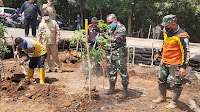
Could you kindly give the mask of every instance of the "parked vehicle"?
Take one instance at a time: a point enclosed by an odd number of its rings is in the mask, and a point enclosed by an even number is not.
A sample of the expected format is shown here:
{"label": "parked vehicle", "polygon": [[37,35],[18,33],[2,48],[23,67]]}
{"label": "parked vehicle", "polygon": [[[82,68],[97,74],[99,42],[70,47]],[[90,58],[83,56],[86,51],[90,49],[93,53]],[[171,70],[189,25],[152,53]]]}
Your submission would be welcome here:
{"label": "parked vehicle", "polygon": [[11,27],[16,28],[24,28],[24,23],[23,25],[22,18],[17,14],[12,15],[10,16],[11,20],[9,23],[10,23]]}
{"label": "parked vehicle", "polygon": [[63,20],[61,16],[57,14],[56,17],[56,21],[59,26],[60,30],[61,29],[67,30],[68,28],[67,27],[67,23]]}
{"label": "parked vehicle", "polygon": [[7,17],[0,16],[0,22],[5,26],[9,26],[9,24],[6,18]]}
{"label": "parked vehicle", "polygon": [[10,16],[16,13],[16,9],[7,7],[0,7],[0,16],[5,17],[6,17],[7,21],[8,20]]}

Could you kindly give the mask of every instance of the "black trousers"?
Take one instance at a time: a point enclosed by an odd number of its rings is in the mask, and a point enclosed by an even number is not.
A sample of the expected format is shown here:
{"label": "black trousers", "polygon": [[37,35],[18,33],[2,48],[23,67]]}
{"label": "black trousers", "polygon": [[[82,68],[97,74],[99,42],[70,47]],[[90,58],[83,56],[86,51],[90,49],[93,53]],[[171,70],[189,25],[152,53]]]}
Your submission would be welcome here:
{"label": "black trousers", "polygon": [[24,22],[25,26],[25,35],[29,36],[28,35],[29,33],[29,28],[31,24],[32,31],[32,35],[35,36],[36,36],[36,28],[37,22],[37,18],[25,18]]}
{"label": "black trousers", "polygon": [[32,69],[36,68],[36,67],[40,68],[44,68],[45,66],[45,60],[47,56],[47,53],[39,57],[30,58],[29,64],[29,68]]}

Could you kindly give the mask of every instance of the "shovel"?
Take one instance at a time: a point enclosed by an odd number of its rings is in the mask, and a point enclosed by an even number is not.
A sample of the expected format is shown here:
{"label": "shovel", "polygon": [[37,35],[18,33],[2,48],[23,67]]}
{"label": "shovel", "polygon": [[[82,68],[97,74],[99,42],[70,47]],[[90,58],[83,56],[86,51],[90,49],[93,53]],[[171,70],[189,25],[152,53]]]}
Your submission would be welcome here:
{"label": "shovel", "polygon": [[[13,53],[14,55],[15,50],[13,38],[13,36],[11,36],[12,42]],[[22,66],[24,65],[20,65],[22,69],[24,74],[27,75],[27,73],[24,67]],[[19,55],[17,55],[17,59],[19,63],[21,62],[19,58]],[[16,59],[15,55],[14,58],[15,59]]]}

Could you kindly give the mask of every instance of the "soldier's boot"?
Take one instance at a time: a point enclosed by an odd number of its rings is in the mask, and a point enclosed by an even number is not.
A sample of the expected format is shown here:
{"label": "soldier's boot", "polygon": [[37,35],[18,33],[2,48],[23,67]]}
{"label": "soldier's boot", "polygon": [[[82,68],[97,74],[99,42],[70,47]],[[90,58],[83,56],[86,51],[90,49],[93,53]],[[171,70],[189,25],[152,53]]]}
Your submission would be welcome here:
{"label": "soldier's boot", "polygon": [[155,100],[151,101],[155,103],[159,103],[165,101],[166,101],[166,97],[167,85],[165,84],[159,84],[159,97]]}
{"label": "soldier's boot", "polygon": [[174,89],[173,92],[172,101],[166,106],[165,107],[169,109],[172,109],[177,107],[177,104],[176,104],[181,94],[182,88],[178,88],[180,89]]}
{"label": "soldier's boot", "polygon": [[115,82],[113,81],[108,81],[110,82],[110,86],[109,90],[105,92],[105,95],[111,95],[115,93]]}
{"label": "soldier's boot", "polygon": [[126,99],[128,96],[128,92],[127,87],[128,89],[128,84],[123,84],[122,96],[121,94],[120,99]]}
{"label": "soldier's boot", "polygon": [[39,68],[40,80],[40,84],[44,84],[45,78],[45,68]]}

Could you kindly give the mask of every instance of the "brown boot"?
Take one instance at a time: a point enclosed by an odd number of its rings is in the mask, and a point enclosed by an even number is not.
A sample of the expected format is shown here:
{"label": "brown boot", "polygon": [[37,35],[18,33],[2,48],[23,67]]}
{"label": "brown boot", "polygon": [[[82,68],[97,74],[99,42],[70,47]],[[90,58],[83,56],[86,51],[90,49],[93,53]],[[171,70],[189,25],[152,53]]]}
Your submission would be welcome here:
{"label": "brown boot", "polygon": [[182,88],[177,88],[173,90],[173,92],[172,101],[166,106],[165,107],[169,109],[172,109],[177,107],[177,104],[176,104],[181,94]]}
{"label": "brown boot", "polygon": [[159,93],[160,93],[158,98],[156,98],[158,99],[151,101],[155,103],[159,103],[165,101],[166,101],[166,95],[167,85],[165,84],[159,84]]}

